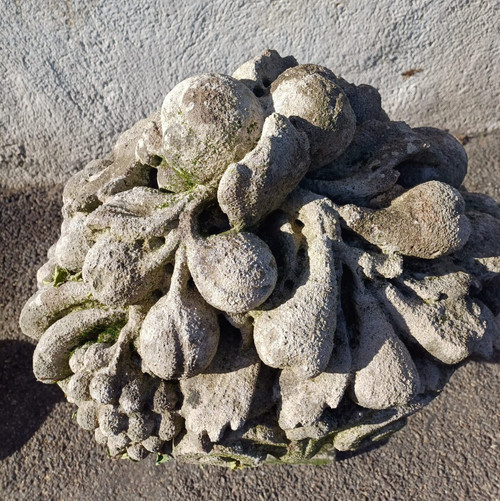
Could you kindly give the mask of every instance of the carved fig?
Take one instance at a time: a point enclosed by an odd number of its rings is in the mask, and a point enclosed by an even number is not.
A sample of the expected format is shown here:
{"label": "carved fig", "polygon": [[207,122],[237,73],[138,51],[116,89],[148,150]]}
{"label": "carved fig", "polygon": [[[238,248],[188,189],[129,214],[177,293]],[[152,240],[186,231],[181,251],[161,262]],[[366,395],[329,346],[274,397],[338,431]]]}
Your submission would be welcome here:
{"label": "carved fig", "polygon": [[143,322],[139,339],[139,351],[146,366],[150,372],[159,377],[166,379],[182,378],[191,377],[201,372],[208,366],[215,354],[219,338],[219,330],[216,312],[209,306],[205,302],[194,286],[188,286],[189,274],[184,256],[185,252],[182,246],[176,254],[176,262],[169,292],[152,307]]}

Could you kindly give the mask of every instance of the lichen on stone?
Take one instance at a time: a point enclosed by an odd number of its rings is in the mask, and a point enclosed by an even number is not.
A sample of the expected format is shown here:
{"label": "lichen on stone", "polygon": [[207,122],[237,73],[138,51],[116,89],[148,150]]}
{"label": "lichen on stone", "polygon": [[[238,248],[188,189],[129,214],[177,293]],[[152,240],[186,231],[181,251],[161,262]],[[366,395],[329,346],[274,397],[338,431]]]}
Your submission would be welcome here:
{"label": "lichen on stone", "polygon": [[76,421],[113,455],[139,461],[152,452],[160,463],[169,459],[238,468],[270,464],[324,464],[335,459],[337,451],[350,451],[380,441],[404,426],[407,416],[423,408],[439,393],[457,364],[473,355],[488,358],[500,344],[500,209],[494,200],[462,188],[468,160],[460,143],[445,131],[391,121],[382,108],[379,91],[367,85],[353,85],[323,66],[303,64],[269,49],[243,64],[232,76],[217,74],[194,75],[173,87],[160,110],[122,134],[108,157],[93,161],[69,180],[64,190],[62,234],[48,252],[48,260],[37,273],[38,290],[20,313],[22,332],[38,341],[32,365],[38,381],[60,384],[69,402],[77,405]]}

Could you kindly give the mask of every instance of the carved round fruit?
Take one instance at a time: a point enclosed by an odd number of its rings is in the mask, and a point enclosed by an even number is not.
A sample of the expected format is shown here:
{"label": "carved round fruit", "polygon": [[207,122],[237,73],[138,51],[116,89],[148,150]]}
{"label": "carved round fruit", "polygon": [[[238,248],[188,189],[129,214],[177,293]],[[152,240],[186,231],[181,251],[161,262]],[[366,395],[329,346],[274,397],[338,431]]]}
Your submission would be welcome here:
{"label": "carved round fruit", "polygon": [[255,308],[263,303],[272,292],[276,284],[277,276],[276,261],[268,246],[258,237],[254,234],[245,232],[214,235],[204,239],[193,240],[188,246],[188,265],[197,288],[206,301],[217,309],[233,313],[242,313]]}
{"label": "carved round fruit", "polygon": [[124,306],[140,302],[153,290],[161,284],[163,277],[158,271],[159,265],[155,265],[154,254],[144,250],[141,240],[131,243],[116,241],[112,236],[106,236],[98,240],[87,254],[82,272],[85,281],[91,285],[92,293],[95,298],[105,304]]}
{"label": "carved round fruit", "polygon": [[204,74],[189,78],[178,84],[166,97],[162,107],[161,117],[163,138],[164,161],[158,168],[158,182],[161,187],[174,191],[181,191],[195,184],[203,184],[220,177],[229,164],[242,158],[254,145],[260,136],[264,119],[264,113],[260,102],[246,86],[237,80],[228,76],[219,74]]}
{"label": "carved round fruit", "polygon": [[335,80],[335,76],[325,68],[315,65],[301,65],[288,69],[281,74],[271,86],[271,94],[275,111],[288,117],[296,127],[306,133],[310,143],[311,169],[316,169],[328,164],[340,155],[348,146],[354,135],[356,118],[348,100],[342,89]]}

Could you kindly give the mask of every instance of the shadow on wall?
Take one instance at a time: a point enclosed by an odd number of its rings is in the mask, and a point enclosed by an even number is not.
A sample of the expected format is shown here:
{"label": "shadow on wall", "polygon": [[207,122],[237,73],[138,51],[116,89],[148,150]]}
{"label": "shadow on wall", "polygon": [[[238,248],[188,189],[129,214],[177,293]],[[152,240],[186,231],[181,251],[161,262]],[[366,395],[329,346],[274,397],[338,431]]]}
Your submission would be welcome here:
{"label": "shadow on wall", "polygon": [[64,400],[62,392],[57,385],[48,385],[37,382],[32,372],[32,359],[34,346],[27,342],[8,340],[0,341],[0,460],[5,459],[20,449],[35,433],[50,413],[55,404]]}

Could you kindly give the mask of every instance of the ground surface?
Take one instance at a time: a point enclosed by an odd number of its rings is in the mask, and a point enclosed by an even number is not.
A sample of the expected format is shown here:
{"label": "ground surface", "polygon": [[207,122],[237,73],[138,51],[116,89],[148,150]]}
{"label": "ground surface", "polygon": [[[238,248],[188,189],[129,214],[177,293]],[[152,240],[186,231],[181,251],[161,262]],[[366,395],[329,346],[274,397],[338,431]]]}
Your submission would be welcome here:
{"label": "ground surface", "polygon": [[[21,307],[34,290],[35,271],[44,261],[46,251],[59,232],[62,185],[40,185],[2,191],[0,198],[0,437],[0,500],[123,500],[317,500],[494,500],[500,498],[499,392],[500,374],[499,358],[490,363],[472,362],[458,369],[442,394],[420,413],[409,420],[409,425],[380,448],[322,467],[270,467],[240,472],[172,463],[156,466],[151,459],[138,464],[120,460],[110,460],[103,449],[95,443],[91,434],[80,429],[71,417],[75,407],[64,401],[59,387],[37,383],[31,373],[32,343],[20,333],[17,321]],[[471,191],[480,190],[500,200],[500,137],[498,133],[470,137],[466,146],[470,160],[470,173],[465,184]],[[33,161],[20,151],[4,162],[0,171],[0,180],[8,174],[10,167]]]}

